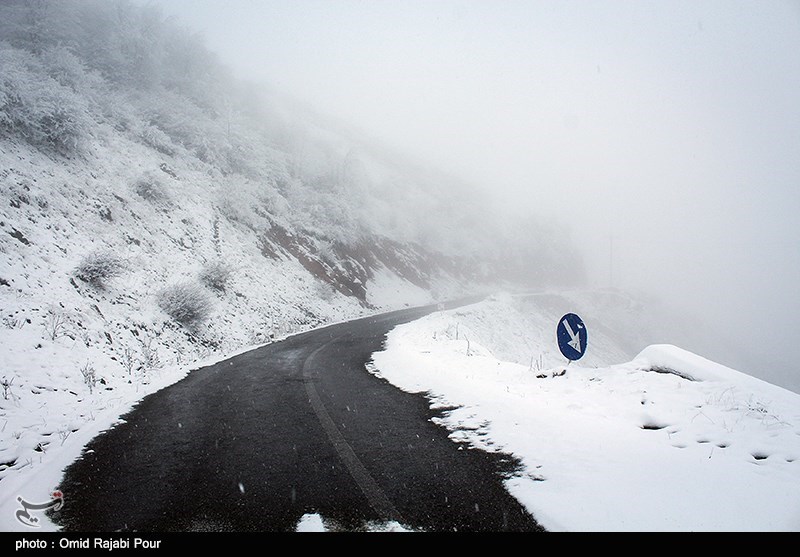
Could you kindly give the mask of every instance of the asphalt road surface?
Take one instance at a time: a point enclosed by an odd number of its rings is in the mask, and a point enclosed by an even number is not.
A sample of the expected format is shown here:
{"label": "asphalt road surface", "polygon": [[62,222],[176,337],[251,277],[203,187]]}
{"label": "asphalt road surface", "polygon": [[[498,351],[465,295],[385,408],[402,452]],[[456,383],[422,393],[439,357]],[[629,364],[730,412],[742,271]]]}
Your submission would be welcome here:
{"label": "asphalt road surface", "polygon": [[262,347],[212,366],[194,371],[177,384],[145,397],[120,423],[88,444],[81,458],[68,467],[60,487],[66,499],[63,509],[50,517],[66,531],[236,531],[293,531],[304,513],[319,513],[330,530],[357,531],[394,521],[409,529],[432,531],[533,531],[542,529],[528,512],[503,488],[502,477],[513,471],[515,464],[507,455],[487,453],[450,440],[446,429],[431,422],[434,414],[424,396],[405,393],[369,373],[364,367],[392,327],[420,317],[435,309],[430,307],[400,311],[322,328]]}

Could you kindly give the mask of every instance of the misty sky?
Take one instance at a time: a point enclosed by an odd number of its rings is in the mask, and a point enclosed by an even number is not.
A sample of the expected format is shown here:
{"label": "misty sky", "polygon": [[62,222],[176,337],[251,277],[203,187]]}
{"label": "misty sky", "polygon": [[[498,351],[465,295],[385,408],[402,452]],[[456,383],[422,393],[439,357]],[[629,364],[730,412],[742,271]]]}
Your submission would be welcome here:
{"label": "misty sky", "polygon": [[800,297],[796,290],[800,277],[800,1],[705,1],[361,0],[160,0],[164,11],[205,35],[208,45],[243,78],[265,82],[393,147],[489,189],[500,203],[516,210],[558,217],[586,254],[593,286],[614,286],[642,288],[659,294],[680,308],[691,307],[742,351],[739,355],[714,353],[704,355],[800,390],[799,367],[775,371],[775,364],[793,361],[793,352],[800,347]]}

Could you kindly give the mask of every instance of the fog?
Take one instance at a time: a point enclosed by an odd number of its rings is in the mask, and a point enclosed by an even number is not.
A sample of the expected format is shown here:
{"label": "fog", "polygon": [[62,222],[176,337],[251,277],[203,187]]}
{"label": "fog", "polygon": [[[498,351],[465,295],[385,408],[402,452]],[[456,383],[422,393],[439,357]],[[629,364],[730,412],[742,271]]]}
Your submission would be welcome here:
{"label": "fog", "polygon": [[162,0],[154,4],[205,36],[208,46],[241,77],[277,89],[356,129],[363,135],[486,189],[501,207],[554,220],[585,255],[590,286],[632,289],[655,294],[686,320],[687,349],[800,392],[800,374],[793,353],[800,345],[800,294],[800,114],[800,2],[629,1],[305,0]]}

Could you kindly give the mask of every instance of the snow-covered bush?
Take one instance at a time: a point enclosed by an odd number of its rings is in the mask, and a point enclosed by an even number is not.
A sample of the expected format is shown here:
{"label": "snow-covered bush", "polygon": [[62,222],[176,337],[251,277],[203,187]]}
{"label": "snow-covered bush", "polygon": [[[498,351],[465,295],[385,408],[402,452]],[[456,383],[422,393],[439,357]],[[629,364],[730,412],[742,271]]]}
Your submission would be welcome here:
{"label": "snow-covered bush", "polygon": [[90,95],[99,94],[97,90],[102,84],[98,77],[90,73],[83,62],[76,56],[68,50],[62,47],[50,47],[39,55],[40,62],[48,75],[61,85],[76,92]]}
{"label": "snow-covered bush", "polygon": [[146,145],[153,148],[162,153],[171,156],[175,155],[176,151],[169,136],[157,127],[149,125],[145,125],[138,133],[139,139]]}
{"label": "snow-covered bush", "polygon": [[161,290],[157,296],[158,303],[161,309],[177,322],[186,327],[193,328],[209,318],[212,310],[212,303],[210,297],[201,285],[193,282],[188,282],[171,285]]}
{"label": "snow-covered bush", "polygon": [[87,136],[92,123],[85,98],[47,75],[39,60],[30,54],[0,43],[0,66],[2,70],[0,81],[0,134],[14,135],[39,148],[53,150],[61,154],[70,154],[76,151]]}
{"label": "snow-covered bush", "polygon": [[265,224],[265,219],[254,210],[261,204],[253,192],[254,186],[246,182],[225,182],[224,187],[217,195],[216,203],[220,213],[230,222],[240,224],[254,231],[261,229]]}
{"label": "snow-covered bush", "polygon": [[142,107],[142,119],[154,126],[173,143],[182,146],[202,160],[211,164],[223,163],[226,139],[224,133],[215,123],[214,119],[188,98],[172,90],[162,90],[156,98],[148,97],[148,105]]}
{"label": "snow-covered bush", "polygon": [[202,283],[215,290],[224,291],[231,275],[231,270],[228,265],[220,261],[216,261],[205,265],[201,271],[199,277]]}
{"label": "snow-covered bush", "polygon": [[121,274],[125,268],[125,261],[114,253],[106,250],[99,250],[86,255],[78,265],[75,270],[75,276],[81,280],[88,283],[97,288],[105,288],[109,280]]}
{"label": "snow-covered bush", "polygon": [[168,205],[171,200],[166,187],[160,179],[154,175],[150,174],[146,174],[137,180],[133,186],[134,192],[142,198],[155,204]]}

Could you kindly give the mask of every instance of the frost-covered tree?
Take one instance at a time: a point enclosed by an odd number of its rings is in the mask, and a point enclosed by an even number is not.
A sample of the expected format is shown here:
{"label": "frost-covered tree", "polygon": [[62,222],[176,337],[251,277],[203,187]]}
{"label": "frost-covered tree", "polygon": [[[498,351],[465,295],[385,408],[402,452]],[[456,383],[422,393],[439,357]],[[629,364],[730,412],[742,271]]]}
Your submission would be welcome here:
{"label": "frost-covered tree", "polygon": [[36,56],[0,42],[0,67],[4,68],[0,82],[0,134],[17,136],[36,146],[66,154],[75,152],[88,135],[92,125],[87,99],[72,88],[63,85],[48,75]]}
{"label": "frost-covered tree", "polygon": [[0,6],[0,38],[16,46],[37,54],[53,44],[52,42],[57,34],[55,24],[58,20],[54,13],[57,8],[50,0],[5,0]]}

